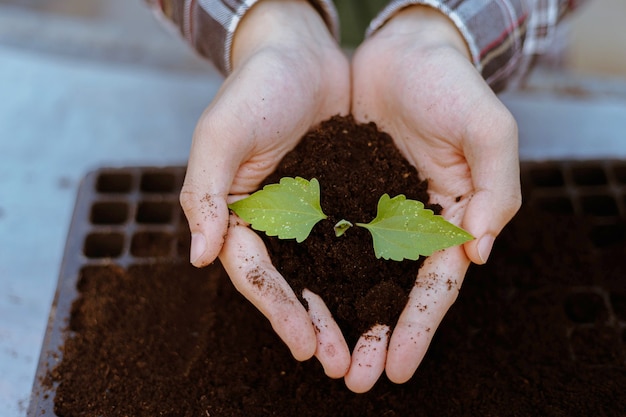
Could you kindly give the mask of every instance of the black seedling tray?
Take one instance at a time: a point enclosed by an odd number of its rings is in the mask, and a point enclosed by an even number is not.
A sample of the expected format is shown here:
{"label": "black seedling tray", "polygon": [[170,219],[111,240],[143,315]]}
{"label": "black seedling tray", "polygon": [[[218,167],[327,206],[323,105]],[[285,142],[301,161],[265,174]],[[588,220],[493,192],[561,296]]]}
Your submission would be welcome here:
{"label": "black seedling tray", "polygon": [[[167,261],[184,259],[189,246],[186,221],[179,206],[179,193],[185,173],[184,167],[131,167],[127,168],[105,168],[89,173],[84,179],[80,187],[68,236],[56,292],[42,348],[27,416],[55,416],[53,404],[56,387],[46,382],[46,376],[62,359],[62,347],[68,334],[66,330],[74,300],[78,297],[77,282],[82,270],[115,264],[124,268]],[[524,162],[521,169],[524,204],[558,214],[571,214],[588,218],[590,222],[591,238],[598,249],[608,245],[626,243],[626,161],[550,161],[546,162]],[[573,359],[597,366],[605,366],[603,358],[586,356],[585,343],[589,343],[589,334],[610,333],[603,340],[617,341],[606,348],[611,351],[611,366],[616,367],[615,356],[621,358],[621,368],[626,369],[626,284],[620,288],[608,288],[594,284],[572,286],[558,298],[569,321],[567,330],[570,345],[568,349]]]}
{"label": "black seedling tray", "polygon": [[58,283],[48,322],[27,416],[54,416],[54,387],[47,386],[44,382],[46,376],[62,359],[61,349],[65,340],[72,304],[78,296],[77,283],[82,271],[114,264],[126,268],[136,265],[142,265],[178,259],[181,245],[179,230],[187,225],[179,205],[179,194],[185,171],[183,167],[152,168],[143,167],[105,168],[87,174],[80,186],[67,240]]}

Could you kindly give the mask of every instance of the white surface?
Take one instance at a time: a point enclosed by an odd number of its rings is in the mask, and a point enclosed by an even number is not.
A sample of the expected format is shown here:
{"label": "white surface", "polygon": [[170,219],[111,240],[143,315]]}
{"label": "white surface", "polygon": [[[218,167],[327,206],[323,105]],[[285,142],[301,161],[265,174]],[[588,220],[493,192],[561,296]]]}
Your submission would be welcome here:
{"label": "white surface", "polygon": [[502,94],[501,98],[515,117],[518,123],[520,139],[520,158],[527,160],[562,159],[589,159],[626,158],[626,81],[619,78],[598,78],[567,76],[561,73],[546,73],[542,71],[536,71],[536,75],[529,80],[530,87],[525,90]]}

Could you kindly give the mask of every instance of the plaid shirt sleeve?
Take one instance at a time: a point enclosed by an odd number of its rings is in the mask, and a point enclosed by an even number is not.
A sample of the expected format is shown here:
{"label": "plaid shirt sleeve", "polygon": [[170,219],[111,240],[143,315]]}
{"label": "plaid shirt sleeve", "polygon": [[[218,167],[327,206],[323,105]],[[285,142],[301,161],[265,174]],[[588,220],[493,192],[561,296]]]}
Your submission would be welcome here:
{"label": "plaid shirt sleeve", "polygon": [[[162,17],[168,23],[172,24],[195,49],[198,53],[211,61],[223,75],[231,73],[231,52],[234,34],[240,21],[246,13],[258,0],[146,0],[154,9],[158,16]],[[336,9],[331,0],[309,0],[316,10],[321,14],[334,37],[339,37],[339,24]]]}
{"label": "plaid shirt sleeve", "polygon": [[466,40],[475,66],[494,90],[501,90],[513,76],[528,69],[532,56],[544,52],[552,40],[555,27],[562,17],[586,0],[392,0],[372,21],[365,36],[371,35],[398,11],[406,6],[421,4],[436,8],[445,14],[452,20]]}

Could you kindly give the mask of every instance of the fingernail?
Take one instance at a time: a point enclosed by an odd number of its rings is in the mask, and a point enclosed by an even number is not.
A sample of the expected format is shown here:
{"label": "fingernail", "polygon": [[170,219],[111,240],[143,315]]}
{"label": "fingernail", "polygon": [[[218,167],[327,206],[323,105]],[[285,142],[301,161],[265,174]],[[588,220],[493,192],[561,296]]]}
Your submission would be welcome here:
{"label": "fingernail", "polygon": [[484,235],[480,240],[478,244],[478,254],[483,264],[487,262],[493,246],[495,238],[491,235]]}
{"label": "fingernail", "polygon": [[191,239],[190,260],[193,265],[202,255],[206,249],[206,241],[204,236],[200,233],[193,233]]}

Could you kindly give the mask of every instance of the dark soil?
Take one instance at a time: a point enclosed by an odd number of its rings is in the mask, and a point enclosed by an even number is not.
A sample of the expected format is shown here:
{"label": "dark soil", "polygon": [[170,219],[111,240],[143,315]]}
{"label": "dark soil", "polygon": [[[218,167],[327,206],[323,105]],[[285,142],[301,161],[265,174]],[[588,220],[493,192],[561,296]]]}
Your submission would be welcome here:
{"label": "dark soil", "polygon": [[387,324],[393,326],[404,306],[423,260],[398,262],[375,258],[371,234],[364,228],[352,227],[340,238],[336,237],[333,227],[339,220],[346,219],[353,223],[368,223],[376,217],[378,199],[386,193],[393,197],[402,193],[408,198],[420,201],[437,214],[441,211],[441,206],[428,204],[427,181],[421,181],[415,168],[406,161],[387,134],[379,131],[374,123],[359,125],[350,117],[335,117],[305,136],[296,148],[286,156],[265,183],[278,183],[280,178],[300,176],[308,180],[316,178],[320,181],[322,211],[329,217],[316,225],[307,239],[303,243],[264,236],[273,263],[300,297],[304,287],[320,295],[325,301],[352,347],[359,336],[375,324]]}
{"label": "dark soil", "polygon": [[[559,215],[524,207],[498,238],[487,266],[471,266],[458,299],[443,321],[420,368],[408,383],[396,386],[383,377],[367,394],[355,394],[346,389],[342,381],[327,378],[317,361],[295,362],[264,317],[237,293],[218,263],[199,271],[184,261],[123,268],[112,266],[94,266],[83,269],[78,285],[81,296],[74,303],[62,360],[45,381],[48,387],[58,383],[54,410],[57,416],[197,416],[356,416],[626,416],[626,291],[624,286],[626,245],[624,239],[599,247],[593,243],[588,219]],[[374,210],[380,193],[403,193],[413,198],[425,190],[388,188],[384,185],[371,191],[347,189],[351,196],[367,194],[374,203],[363,204],[365,210]],[[337,199],[322,172],[319,176],[324,204]],[[350,175],[361,177],[373,170],[369,161]],[[311,243],[329,233],[321,226]],[[340,242],[345,245],[354,237],[355,227]],[[367,257],[371,247],[369,242],[357,251]],[[401,275],[403,266],[380,277]],[[350,291],[328,290],[339,295],[358,291],[350,286]],[[180,242],[180,247],[188,245],[188,231]],[[326,291],[307,282],[316,292]],[[357,214],[369,219],[371,211]],[[313,259],[300,264],[308,269]],[[370,283],[363,295],[377,286]],[[331,215],[345,217],[341,209]],[[357,285],[360,279],[343,285]],[[372,145],[379,150],[388,145]],[[318,175],[306,171],[301,176]]]}

